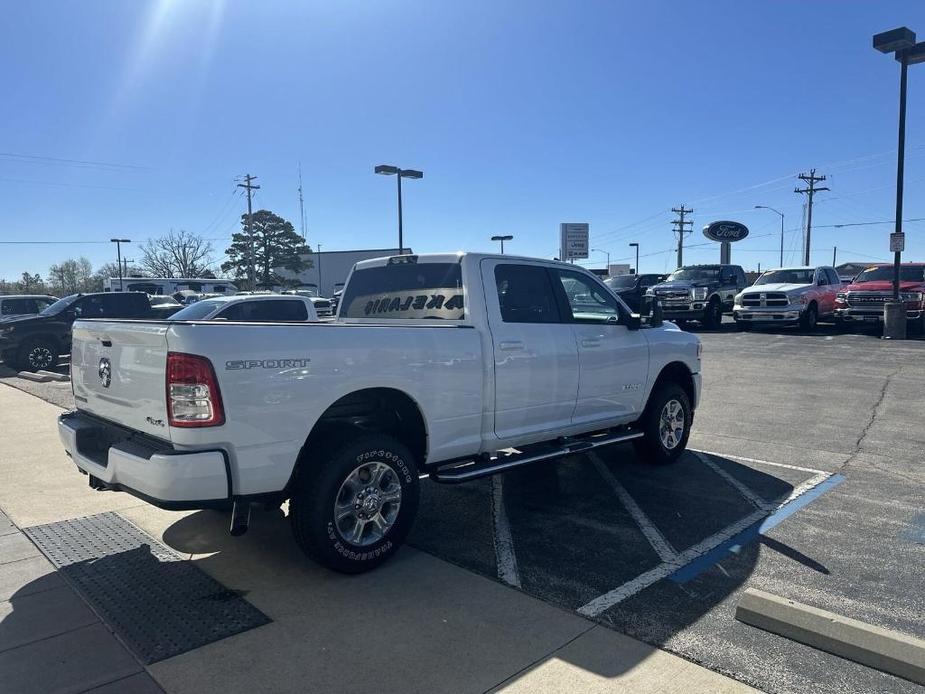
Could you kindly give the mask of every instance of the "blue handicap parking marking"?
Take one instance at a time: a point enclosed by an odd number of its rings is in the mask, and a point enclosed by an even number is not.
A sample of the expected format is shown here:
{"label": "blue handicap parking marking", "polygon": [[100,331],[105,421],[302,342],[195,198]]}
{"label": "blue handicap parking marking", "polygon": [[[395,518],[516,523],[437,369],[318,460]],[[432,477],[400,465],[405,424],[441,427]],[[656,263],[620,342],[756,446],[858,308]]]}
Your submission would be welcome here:
{"label": "blue handicap parking marking", "polygon": [[766,518],[753,524],[736,535],[673,573],[669,578],[676,583],[685,583],[691,580],[720,561],[731,552],[737,552],[745,545],[754,540],[760,535],[769,531],[819,497],[845,481],[845,475],[835,474],[781,507]]}

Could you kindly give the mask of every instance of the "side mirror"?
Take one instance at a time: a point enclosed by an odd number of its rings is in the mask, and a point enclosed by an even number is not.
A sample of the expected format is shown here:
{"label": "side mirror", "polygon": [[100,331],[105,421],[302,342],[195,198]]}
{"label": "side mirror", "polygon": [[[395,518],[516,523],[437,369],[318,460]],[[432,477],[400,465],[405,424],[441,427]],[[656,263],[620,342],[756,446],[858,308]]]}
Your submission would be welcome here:
{"label": "side mirror", "polygon": [[642,317],[638,314],[631,314],[626,315],[625,319],[625,323],[628,330],[640,330],[642,323]]}

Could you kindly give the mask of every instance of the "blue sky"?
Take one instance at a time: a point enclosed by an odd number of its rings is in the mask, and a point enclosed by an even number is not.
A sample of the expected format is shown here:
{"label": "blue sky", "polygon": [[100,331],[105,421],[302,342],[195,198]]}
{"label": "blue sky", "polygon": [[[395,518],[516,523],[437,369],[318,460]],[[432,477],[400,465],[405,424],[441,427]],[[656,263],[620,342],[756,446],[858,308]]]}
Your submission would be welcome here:
{"label": "blue sky", "polygon": [[[15,279],[24,270],[45,274],[50,263],[84,254],[96,265],[114,259],[113,235],[139,241],[175,228],[203,234],[223,251],[245,205],[234,179],[250,172],[262,187],[254,203],[298,222],[297,167],[302,162],[309,245],[327,250],[394,246],[397,240],[394,181],[371,173],[378,162],[424,170],[425,178],[405,184],[405,242],[417,251],[492,250],[491,234],[514,234],[510,252],[547,257],[557,254],[559,222],[589,221],[592,246],[625,263],[631,240],[640,242],[643,272],[674,269],[670,207],[683,203],[695,209],[686,262],[715,262],[720,252],[699,233],[705,223],[723,218],[748,224],[752,237],[734,246],[733,259],[751,268],[777,264],[780,218],[753,205],[773,206],[786,214],[785,263],[798,261],[803,196],[794,194],[795,174],[816,167],[833,191],[819,194],[814,212],[813,262],[829,262],[837,245],[839,261],[888,259],[889,224],[834,227],[894,217],[898,63],[871,49],[871,34],[905,24],[925,37],[925,3],[901,1],[531,2],[498,1],[240,2],[213,0],[53,2],[10,3],[4,10],[5,35],[0,51],[6,70],[0,110],[0,199],[4,221],[0,241],[55,241],[51,244],[0,244],[0,277]],[[925,69],[924,65],[910,68],[905,218],[925,218]],[[908,259],[925,260],[925,221],[906,223]],[[121,167],[67,163],[29,157],[115,163]],[[604,253],[593,253],[591,264],[604,265]]]}

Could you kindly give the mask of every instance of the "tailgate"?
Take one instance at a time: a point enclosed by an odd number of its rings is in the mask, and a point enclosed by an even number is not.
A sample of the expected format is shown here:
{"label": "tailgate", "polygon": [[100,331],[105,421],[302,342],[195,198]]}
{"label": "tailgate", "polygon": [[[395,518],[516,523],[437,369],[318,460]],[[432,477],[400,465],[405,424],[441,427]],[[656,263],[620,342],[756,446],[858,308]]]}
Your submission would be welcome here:
{"label": "tailgate", "polygon": [[78,409],[94,414],[122,425],[164,439],[170,439],[167,417],[165,391],[165,376],[167,352],[167,324],[120,321],[78,321],[74,324],[71,357],[71,378]]}

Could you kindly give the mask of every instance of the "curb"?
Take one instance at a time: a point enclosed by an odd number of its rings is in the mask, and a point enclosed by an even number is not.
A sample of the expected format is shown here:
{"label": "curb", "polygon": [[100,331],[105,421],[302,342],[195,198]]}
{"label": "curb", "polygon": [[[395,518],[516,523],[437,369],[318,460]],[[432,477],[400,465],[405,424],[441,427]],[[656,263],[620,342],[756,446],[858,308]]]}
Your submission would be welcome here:
{"label": "curb", "polygon": [[49,376],[44,374],[26,371],[21,371],[17,374],[19,378],[35,382],[42,383],[48,382],[52,380]]}
{"label": "curb", "polygon": [[762,591],[750,588],[745,591],[737,604],[735,618],[741,622],[911,681],[925,685],[925,641],[902,633],[882,628],[806,605]]}

